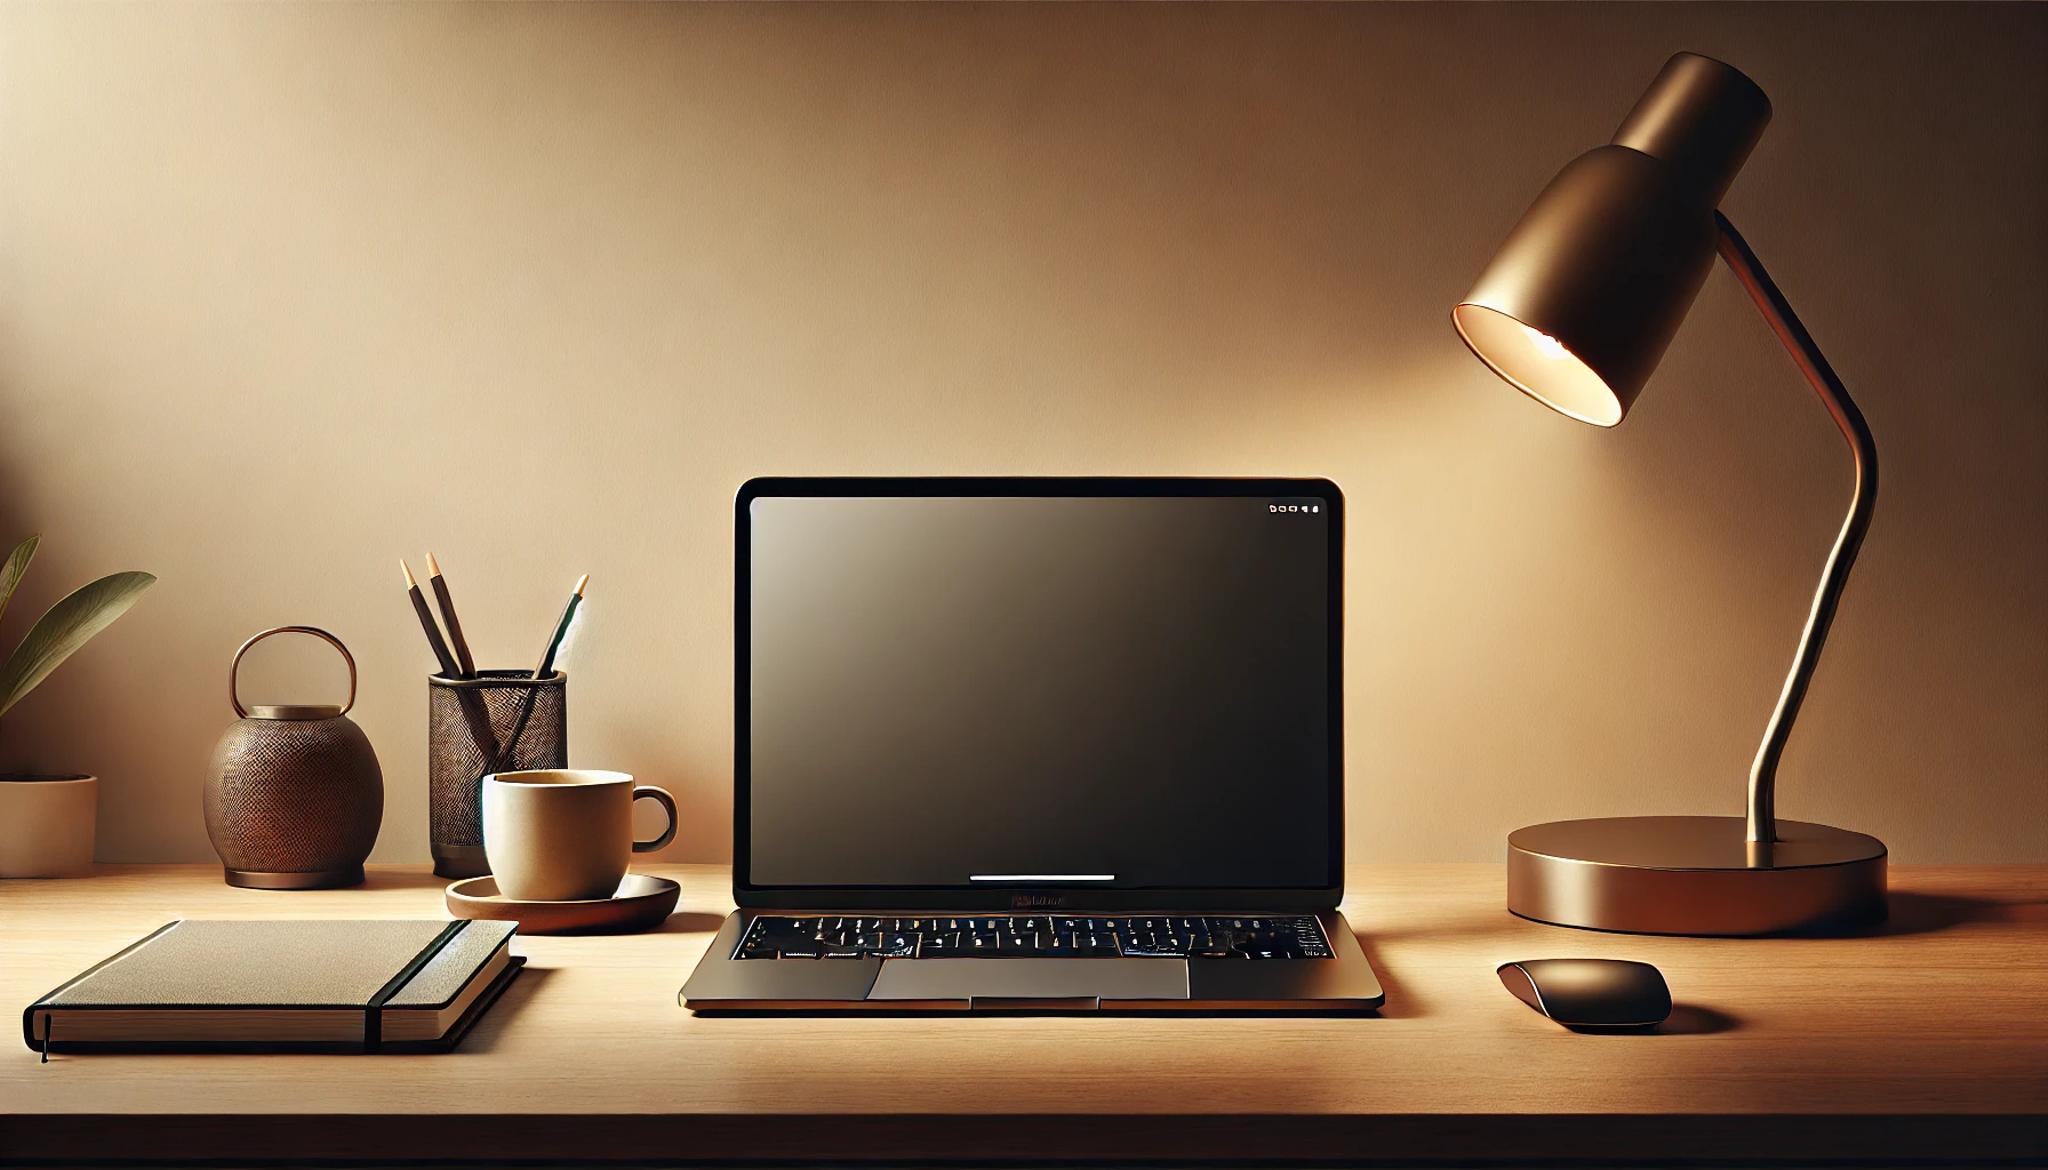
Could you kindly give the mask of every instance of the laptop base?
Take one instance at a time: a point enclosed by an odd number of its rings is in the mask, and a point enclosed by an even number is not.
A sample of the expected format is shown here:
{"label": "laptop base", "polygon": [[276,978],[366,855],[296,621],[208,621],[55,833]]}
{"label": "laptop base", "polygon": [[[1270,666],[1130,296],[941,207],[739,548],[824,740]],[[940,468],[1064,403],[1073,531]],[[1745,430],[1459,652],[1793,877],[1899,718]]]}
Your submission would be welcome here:
{"label": "laptop base", "polygon": [[1330,943],[1331,958],[1258,960],[1211,958],[934,958],[740,959],[733,956],[760,912],[744,910],[730,914],[678,997],[681,1003],[696,1013],[821,1013],[862,1012],[974,1014],[1269,1013],[1352,1014],[1374,1011],[1384,1003],[1384,993],[1360,944],[1340,914],[1325,911],[1317,916]]}

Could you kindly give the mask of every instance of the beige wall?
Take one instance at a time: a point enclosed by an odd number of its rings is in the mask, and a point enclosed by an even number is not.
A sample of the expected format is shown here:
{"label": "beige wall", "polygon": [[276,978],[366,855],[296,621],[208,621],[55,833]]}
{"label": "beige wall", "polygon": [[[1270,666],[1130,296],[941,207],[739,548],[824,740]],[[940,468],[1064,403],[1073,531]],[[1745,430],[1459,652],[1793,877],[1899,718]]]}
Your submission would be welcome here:
{"label": "beige wall", "polygon": [[[1867,409],[1885,459],[1880,512],[1782,775],[1780,813],[1879,833],[1902,862],[2048,860],[2048,635],[2044,635],[2048,128],[2048,11],[2040,7],[1466,6],[1030,8],[50,5],[0,4],[0,536],[42,530],[45,549],[3,632],[8,645],[59,590],[111,569],[150,568],[162,584],[0,728],[0,766],[93,770],[105,777],[103,859],[209,859],[198,795],[235,644],[267,624],[315,622],[345,637],[364,667],[359,718],[384,758],[389,802],[378,859],[424,858],[424,651],[393,562],[431,547],[447,564],[484,658],[529,663],[575,574],[592,573],[591,606],[571,663],[574,761],[630,769],[676,790],[688,821],[670,856],[721,859],[729,853],[730,492],[757,473],[1328,474],[1351,498],[1349,684],[1351,848],[1356,859],[1489,859],[1515,824],[1572,815],[1739,810],[1745,772],[1849,489],[1841,441],[1729,277],[1716,275],[1629,422],[1612,434],[1570,423],[1514,395],[1463,353],[1446,315],[1513,218],[1560,164],[1604,138],[1668,52],[1694,48],[1749,70],[1780,113],[1727,203]],[[250,695],[304,700],[340,684],[312,644],[261,652]]]}

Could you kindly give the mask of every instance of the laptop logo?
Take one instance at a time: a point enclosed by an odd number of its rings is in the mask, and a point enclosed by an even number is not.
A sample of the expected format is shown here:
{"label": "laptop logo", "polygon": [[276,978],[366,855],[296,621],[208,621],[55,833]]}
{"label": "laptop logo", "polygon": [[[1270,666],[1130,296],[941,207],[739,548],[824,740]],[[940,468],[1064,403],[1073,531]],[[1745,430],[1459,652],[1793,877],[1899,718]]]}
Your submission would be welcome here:
{"label": "laptop logo", "polygon": [[[970,875],[970,881],[976,883],[1030,884],[1053,883],[1106,883],[1115,881],[1114,874],[989,874],[985,875]],[[1070,904],[1068,895],[1062,893],[1017,891],[1012,893],[1010,903],[1012,909],[1064,908]]]}
{"label": "laptop logo", "polygon": [[1004,883],[1112,882],[1116,876],[1112,874],[980,874],[970,876],[970,882]]}

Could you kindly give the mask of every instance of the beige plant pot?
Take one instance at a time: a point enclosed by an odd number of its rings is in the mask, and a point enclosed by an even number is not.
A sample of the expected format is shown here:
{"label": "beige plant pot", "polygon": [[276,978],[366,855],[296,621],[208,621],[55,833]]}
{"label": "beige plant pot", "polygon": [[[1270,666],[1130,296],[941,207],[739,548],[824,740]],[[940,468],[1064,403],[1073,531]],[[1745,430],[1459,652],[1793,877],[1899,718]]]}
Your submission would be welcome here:
{"label": "beige plant pot", "polygon": [[93,862],[97,801],[97,779],[86,775],[48,776],[0,774],[0,878],[30,878],[63,876],[85,872]]}

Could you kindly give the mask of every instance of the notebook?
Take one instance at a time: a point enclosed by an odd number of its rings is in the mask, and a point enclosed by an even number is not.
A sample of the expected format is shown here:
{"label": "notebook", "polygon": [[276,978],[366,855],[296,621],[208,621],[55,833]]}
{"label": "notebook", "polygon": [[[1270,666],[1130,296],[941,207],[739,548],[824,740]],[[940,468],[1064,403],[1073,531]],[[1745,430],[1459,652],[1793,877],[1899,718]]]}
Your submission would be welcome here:
{"label": "notebook", "polygon": [[517,923],[479,920],[233,921],[183,920],[167,924],[50,992],[23,1011],[24,1037],[31,1049],[44,1053],[108,1051],[265,1051],[409,1052],[450,1050],[515,975],[522,960],[508,952]]}

